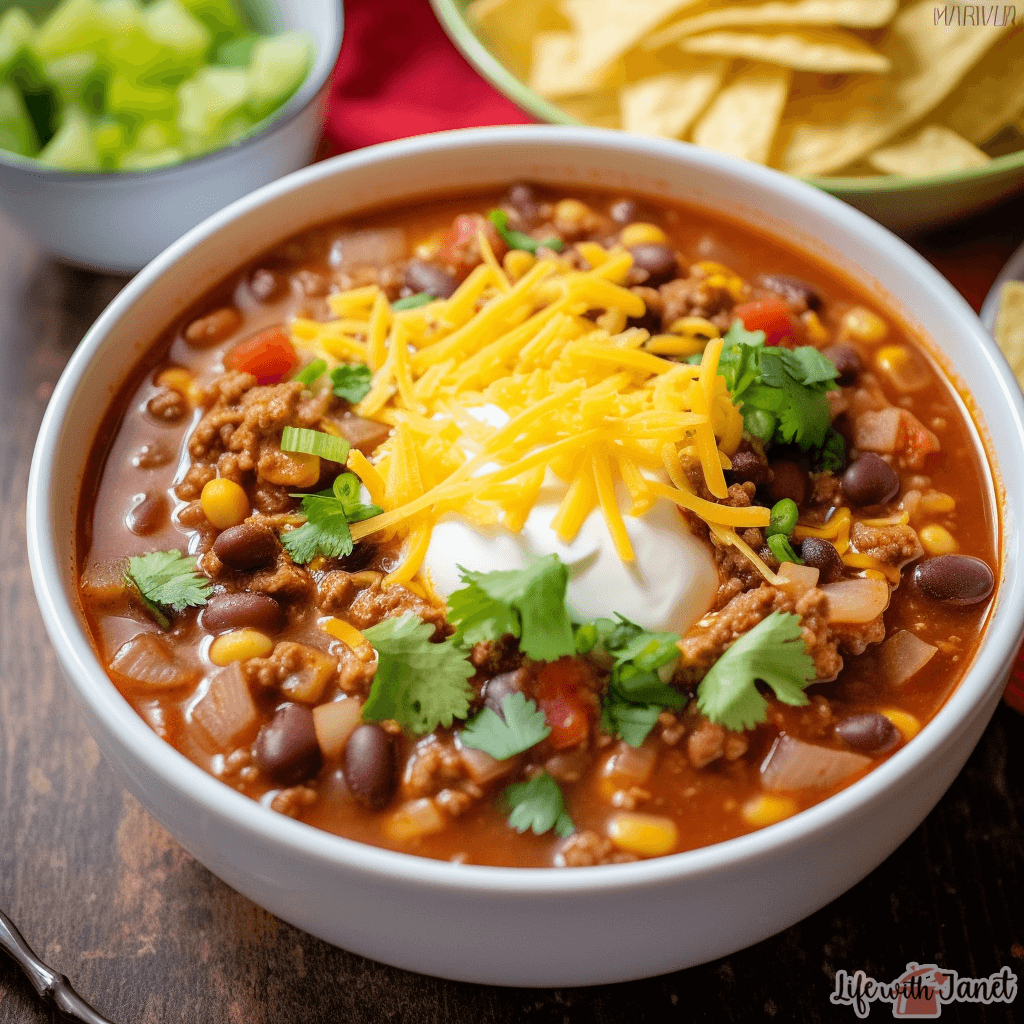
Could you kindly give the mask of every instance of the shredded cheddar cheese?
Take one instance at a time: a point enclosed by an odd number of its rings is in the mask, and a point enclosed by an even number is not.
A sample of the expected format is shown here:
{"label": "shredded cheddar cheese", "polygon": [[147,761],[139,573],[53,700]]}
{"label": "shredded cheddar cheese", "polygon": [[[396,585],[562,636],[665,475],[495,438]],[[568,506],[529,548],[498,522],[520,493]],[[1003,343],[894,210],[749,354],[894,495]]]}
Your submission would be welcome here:
{"label": "shredded cheddar cheese", "polygon": [[[330,296],[327,302],[337,319],[324,323],[296,318],[291,329],[293,343],[333,365],[350,359],[366,362],[373,372],[371,389],[354,412],[389,424],[394,429],[372,463],[354,449],[348,463],[384,513],[351,526],[352,538],[400,535],[405,541],[403,560],[383,584],[415,585],[432,594],[432,584],[417,575],[438,518],[453,512],[480,526],[498,523],[513,531],[521,530],[549,472],[569,485],[551,523],[558,536],[568,543],[593,511],[599,508],[619,557],[627,563],[635,557],[623,516],[642,516],[658,500],[668,500],[705,520],[721,543],[736,545],[771,582],[776,576],[735,532],[769,524],[769,510],[759,507],[737,508],[696,495],[683,466],[699,467],[708,492],[719,500],[728,496],[724,473],[743,435],[743,420],[717,370],[723,342],[712,327],[700,365],[679,363],[664,357],[701,348],[691,339],[706,326],[704,320],[684,324],[690,338],[657,336],[625,324],[646,311],[643,300],[623,285],[633,260],[627,251],[587,242],[578,247],[592,269],[580,271],[558,258],[499,263],[481,235],[482,260],[450,298],[395,312],[374,285]],[[621,507],[617,484],[628,499]],[[598,309],[597,322],[584,315]]]}

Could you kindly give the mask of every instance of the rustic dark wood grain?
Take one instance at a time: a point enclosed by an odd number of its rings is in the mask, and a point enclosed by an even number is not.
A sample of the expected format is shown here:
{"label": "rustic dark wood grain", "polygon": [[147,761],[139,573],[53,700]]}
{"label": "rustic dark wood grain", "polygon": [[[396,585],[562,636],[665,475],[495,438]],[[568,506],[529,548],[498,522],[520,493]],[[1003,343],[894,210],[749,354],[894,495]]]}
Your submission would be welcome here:
{"label": "rustic dark wood grain", "polygon": [[[1001,706],[969,764],[933,814],[891,858],[859,885],[807,920],[760,945],[687,972],[623,985],[567,990],[507,990],[430,979],[383,966],[324,944],[274,918],[218,881],[179,847],[117,783],[90,739],[61,679],[34,601],[25,554],[24,497],[33,440],[54,381],[89,324],[125,282],[50,263],[16,229],[0,217],[0,902],[38,953],[100,1011],[121,1024],[304,1024],[353,1021],[420,1022],[639,1022],[854,1021],[853,1011],[828,1004],[838,968],[892,979],[912,958],[980,977],[1007,965],[1024,981],[1024,822],[1024,718]],[[977,303],[1023,231],[1024,200],[918,245]],[[0,958],[0,1024],[33,1024],[61,1019],[42,1005],[14,963]],[[1023,995],[1015,1007],[944,1006],[941,1018],[951,1021],[1012,1021],[1024,1005]],[[888,1019],[889,1007],[877,1005],[873,1018]]]}

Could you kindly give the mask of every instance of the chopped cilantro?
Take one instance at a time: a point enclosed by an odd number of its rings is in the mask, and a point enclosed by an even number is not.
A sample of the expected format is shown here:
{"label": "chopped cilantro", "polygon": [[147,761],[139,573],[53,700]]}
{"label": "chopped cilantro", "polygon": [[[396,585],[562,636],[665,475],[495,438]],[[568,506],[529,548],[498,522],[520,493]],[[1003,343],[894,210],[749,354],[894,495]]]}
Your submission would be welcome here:
{"label": "chopped cilantro", "polygon": [[352,553],[353,547],[349,524],[381,514],[382,508],[373,504],[365,504],[360,501],[360,486],[358,478],[353,473],[342,473],[335,479],[331,489],[313,494],[292,494],[302,500],[302,510],[308,521],[299,528],[281,533],[281,543],[296,564],[306,564],[318,554],[335,558],[340,558]]}
{"label": "chopped cilantro", "polygon": [[578,646],[581,634],[585,644],[594,638],[592,648],[605,653],[612,659],[612,669],[602,709],[602,728],[605,732],[620,736],[632,746],[640,746],[665,708],[679,709],[686,705],[686,697],[662,680],[662,671],[679,658],[678,634],[666,632],[650,632],[618,614],[616,620],[602,619],[580,629],[577,635]]}
{"label": "chopped cilantro", "polygon": [[457,629],[453,642],[460,645],[469,645],[511,634],[519,639],[521,650],[535,660],[553,661],[576,652],[571,623],[564,603],[569,571],[554,553],[521,570],[500,570],[487,573],[468,571],[460,566],[461,579],[466,586],[452,593],[448,600],[448,619]]}
{"label": "chopped cilantro", "polygon": [[509,824],[521,833],[529,829],[539,836],[553,828],[559,837],[566,838],[575,831],[573,823],[565,809],[563,795],[555,779],[546,772],[542,772],[526,782],[509,785],[503,792],[502,799],[509,809]]}
{"label": "chopped cilantro", "polygon": [[485,708],[471,719],[461,733],[461,744],[483,751],[498,760],[504,760],[524,751],[546,738],[551,732],[543,712],[539,710],[535,702],[526,698],[520,691],[506,695],[502,703],[504,719],[491,708]]}
{"label": "chopped cilantro", "polygon": [[830,427],[823,444],[813,460],[813,469],[817,472],[837,472],[842,469],[846,462],[846,445],[845,440],[839,432]]}
{"label": "chopped cilantro", "polygon": [[342,364],[332,370],[330,376],[335,396],[346,400],[351,404],[357,404],[370,392],[372,375],[368,366],[364,364]]}
{"label": "chopped cilantro", "polygon": [[472,691],[467,681],[476,671],[463,653],[449,641],[433,643],[434,627],[408,612],[399,618],[388,618],[364,631],[364,635],[378,653],[378,666],[361,714],[365,721],[396,720],[409,734],[420,735],[430,733],[440,725],[450,727],[454,719],[467,717]]}
{"label": "chopped cilantro", "polygon": [[739,405],[748,431],[763,441],[797,445],[805,451],[821,449],[830,439],[830,418],[826,392],[833,389],[838,372],[829,359],[811,345],[792,349],[766,345],[764,332],[746,330],[738,319],[724,337],[724,345],[719,362],[719,372],[724,378],[734,401]]}
{"label": "chopped cilantro", "polygon": [[424,292],[408,296],[392,303],[391,307],[393,311],[399,311],[418,308],[435,301],[436,297]]}
{"label": "chopped cilantro", "polygon": [[313,360],[294,376],[293,379],[308,387],[321,377],[327,371],[327,365],[325,361],[319,357]]}
{"label": "chopped cilantro", "polygon": [[508,216],[505,210],[495,209],[488,212],[488,218],[503,239],[510,248],[523,250],[535,254],[539,248],[544,247],[560,253],[564,246],[560,238],[554,237],[543,240],[538,240],[527,234],[508,228]]}
{"label": "chopped cilantro", "polygon": [[187,607],[200,607],[206,604],[212,584],[210,580],[198,573],[196,557],[185,556],[178,550],[153,552],[145,555],[128,557],[128,568],[124,574],[126,582],[137,588],[147,609],[162,628],[169,628],[170,622],[167,611],[183,612]]}
{"label": "chopped cilantro", "polygon": [[306,428],[299,428],[288,425],[283,428],[280,445],[282,452],[296,453],[314,455],[344,465],[348,457],[350,446],[345,439],[325,432]]}
{"label": "chopped cilantro", "polygon": [[816,679],[814,660],[806,652],[802,638],[799,617],[794,614],[775,611],[735,641],[715,663],[698,686],[697,707],[708,719],[734,731],[747,730],[766,720],[767,701],[757,690],[756,681],[766,682],[781,702],[796,706],[808,704],[803,689]]}

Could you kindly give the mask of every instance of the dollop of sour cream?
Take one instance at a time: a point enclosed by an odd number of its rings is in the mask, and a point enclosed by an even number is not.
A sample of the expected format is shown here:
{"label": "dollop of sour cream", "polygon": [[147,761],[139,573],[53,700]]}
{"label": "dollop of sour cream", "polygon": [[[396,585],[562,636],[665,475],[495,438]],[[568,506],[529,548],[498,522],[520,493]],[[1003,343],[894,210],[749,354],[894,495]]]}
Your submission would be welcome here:
{"label": "dollop of sour cream", "polygon": [[[709,547],[691,534],[676,507],[662,500],[640,517],[623,516],[636,561],[625,564],[619,559],[599,508],[592,511],[571,543],[565,544],[549,526],[568,486],[549,470],[542,489],[519,535],[500,526],[479,528],[451,513],[437,520],[422,568],[428,569],[438,591],[446,596],[463,586],[458,566],[479,572],[525,568],[541,557],[554,553],[569,567],[567,602],[575,620],[582,622],[619,613],[648,630],[684,632],[708,610],[719,580]],[[470,411],[478,418],[499,427],[508,420],[505,412],[493,405]],[[629,506],[623,484],[617,492],[621,509]]]}

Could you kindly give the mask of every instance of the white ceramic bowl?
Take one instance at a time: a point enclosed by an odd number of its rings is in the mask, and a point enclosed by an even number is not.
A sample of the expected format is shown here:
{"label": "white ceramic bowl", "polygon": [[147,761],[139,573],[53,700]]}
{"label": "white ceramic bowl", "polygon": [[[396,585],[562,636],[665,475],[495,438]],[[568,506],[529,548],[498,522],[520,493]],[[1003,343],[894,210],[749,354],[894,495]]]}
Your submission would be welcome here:
{"label": "white ceramic bowl", "polygon": [[49,169],[37,162],[0,149],[0,206],[47,250],[64,259],[92,269],[128,273],[138,271],[182,234],[231,202],[276,179],[311,162],[319,142],[329,79],[341,47],[343,24],[341,0],[250,0],[241,4],[262,31],[301,29],[316,41],[317,57],[303,85],[259,131],[229,146],[174,165],[138,172],[73,173]]}
{"label": "white ceramic bowl", "polygon": [[[960,770],[993,712],[1019,641],[1024,620],[1024,577],[1017,509],[1024,508],[1024,401],[997,349],[966,304],[941,276],[905,245],[853,208],[796,180],[696,148],[593,129],[531,126],[474,130],[414,138],[349,154],[300,171],[234,204],[177,241],[121,292],[81,343],[53,394],[38,440],[29,483],[27,524],[31,568],[44,619],[71,688],[103,752],[129,788],[185,847],[222,879],[280,917],[335,944],[406,969],[474,982],[539,986],[605,983],[661,973],[717,958],[776,933],[826,904],[871,871],[917,827]],[[986,444],[1003,480],[1003,557],[997,607],[974,667],[946,705],[917,738],[869,776],[812,809],[764,830],[708,848],[639,863],[572,870],[461,866],[364,846],[280,816],[214,780],[157,737],[108,681],[74,609],[75,500],[99,414],[132,364],[164,327],[213,282],[264,249],[316,223],[361,209],[456,190],[507,183],[512,176],[553,183],[628,189],[726,210],[807,249],[850,274],[932,336],[985,413]]]}

